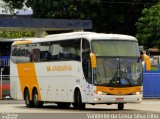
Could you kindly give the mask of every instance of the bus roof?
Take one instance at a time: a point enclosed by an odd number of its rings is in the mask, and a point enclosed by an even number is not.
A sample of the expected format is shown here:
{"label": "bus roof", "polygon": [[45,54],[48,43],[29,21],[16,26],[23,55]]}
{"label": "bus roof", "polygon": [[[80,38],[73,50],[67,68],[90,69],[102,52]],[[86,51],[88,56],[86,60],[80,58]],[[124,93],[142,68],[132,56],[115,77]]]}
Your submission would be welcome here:
{"label": "bus roof", "polygon": [[9,39],[5,38],[0,38],[0,42],[13,42],[20,41],[28,39],[34,39],[32,38],[16,38],[14,39],[15,38],[11,39],[7,38]]}
{"label": "bus roof", "polygon": [[15,43],[14,41],[12,45],[16,45],[25,44],[29,44],[34,42],[38,42],[42,40],[39,40],[43,38],[22,38],[18,40],[15,40]]}
{"label": "bus roof", "polygon": [[69,33],[65,33],[61,34],[49,35],[43,38],[46,40],[52,40],[50,39],[57,40],[71,39],[78,38],[86,38],[90,40],[97,39],[107,39],[116,40],[114,39],[118,40],[116,39],[127,40],[134,40],[136,41],[137,39],[135,37],[127,35],[115,34],[98,33],[93,32],[73,32]]}
{"label": "bus roof", "polygon": [[137,41],[137,39],[135,37],[127,35],[115,34],[107,34],[103,33],[87,32],[72,32],[70,33],[65,33],[50,35],[46,36],[43,38],[29,38],[29,39],[27,38],[21,41],[17,41],[14,43],[13,44],[13,45],[22,44],[34,43],[39,42],[54,41],[66,40],[73,39],[85,38],[89,40],[89,41],[94,40],[101,40],[105,39],[108,40],[106,39],[111,40],[128,40]]}

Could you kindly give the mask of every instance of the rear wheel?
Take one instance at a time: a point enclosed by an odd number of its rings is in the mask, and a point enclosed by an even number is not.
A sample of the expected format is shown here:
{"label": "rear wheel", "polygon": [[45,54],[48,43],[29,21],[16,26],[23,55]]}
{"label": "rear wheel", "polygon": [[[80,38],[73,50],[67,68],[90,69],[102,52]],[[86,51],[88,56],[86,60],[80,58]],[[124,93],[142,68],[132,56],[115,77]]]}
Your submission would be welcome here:
{"label": "rear wheel", "polygon": [[33,100],[34,106],[38,108],[43,107],[43,103],[45,103],[43,101],[39,101],[38,98],[38,91],[35,89],[33,92]]}
{"label": "rear wheel", "polygon": [[26,89],[24,94],[24,98],[26,106],[29,107],[33,107],[33,101],[30,101],[30,98],[29,91],[30,90]]}
{"label": "rear wheel", "polygon": [[118,110],[123,110],[124,108],[124,103],[118,103]]}
{"label": "rear wheel", "polygon": [[79,90],[78,89],[75,93],[74,100],[75,100],[73,104],[74,107],[80,109],[80,110],[84,110],[85,108],[85,103],[82,103],[82,99],[81,94]]}

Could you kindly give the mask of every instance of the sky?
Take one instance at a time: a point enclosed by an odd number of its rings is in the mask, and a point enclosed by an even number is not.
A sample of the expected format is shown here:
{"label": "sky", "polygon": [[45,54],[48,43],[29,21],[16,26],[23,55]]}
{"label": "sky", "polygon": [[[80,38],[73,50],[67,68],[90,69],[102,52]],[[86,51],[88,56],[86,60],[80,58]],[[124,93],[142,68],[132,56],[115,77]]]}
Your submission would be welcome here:
{"label": "sky", "polygon": [[[27,7],[24,8],[20,10],[15,10],[15,13],[18,15],[29,15],[33,14],[33,12],[31,8],[25,8]],[[0,14],[8,14],[6,15],[12,14],[10,12],[5,10],[4,5],[5,7],[5,3],[1,0],[0,1]],[[6,11],[6,12],[5,13],[5,11]]]}

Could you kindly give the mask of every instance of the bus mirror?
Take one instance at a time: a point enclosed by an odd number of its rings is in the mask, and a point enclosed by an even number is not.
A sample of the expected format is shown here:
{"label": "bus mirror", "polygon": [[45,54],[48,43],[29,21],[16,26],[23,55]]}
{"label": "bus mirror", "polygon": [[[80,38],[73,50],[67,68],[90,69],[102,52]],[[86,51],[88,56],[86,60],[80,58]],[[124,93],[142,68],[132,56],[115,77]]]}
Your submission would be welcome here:
{"label": "bus mirror", "polygon": [[91,64],[92,68],[96,68],[96,57],[94,53],[90,53]]}

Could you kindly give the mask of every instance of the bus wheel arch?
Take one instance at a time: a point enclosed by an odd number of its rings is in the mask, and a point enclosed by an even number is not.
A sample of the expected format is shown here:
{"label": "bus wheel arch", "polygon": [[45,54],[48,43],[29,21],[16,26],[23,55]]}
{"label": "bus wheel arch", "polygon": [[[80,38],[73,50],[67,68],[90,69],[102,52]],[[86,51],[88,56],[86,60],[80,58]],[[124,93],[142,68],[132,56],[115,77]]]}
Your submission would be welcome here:
{"label": "bus wheel arch", "polygon": [[85,109],[85,103],[82,102],[82,95],[80,90],[77,86],[77,88],[75,88],[74,95],[74,101],[73,105],[76,109],[77,108],[81,110]]}
{"label": "bus wheel arch", "polygon": [[24,92],[24,97],[25,103],[27,107],[33,107],[33,101],[31,101],[29,89],[28,87],[25,87]]}
{"label": "bus wheel arch", "polygon": [[36,87],[35,86],[32,90],[32,97],[34,106],[38,108],[43,107],[43,103],[45,103],[43,101],[39,101],[39,97],[38,99],[39,96],[38,91]]}

